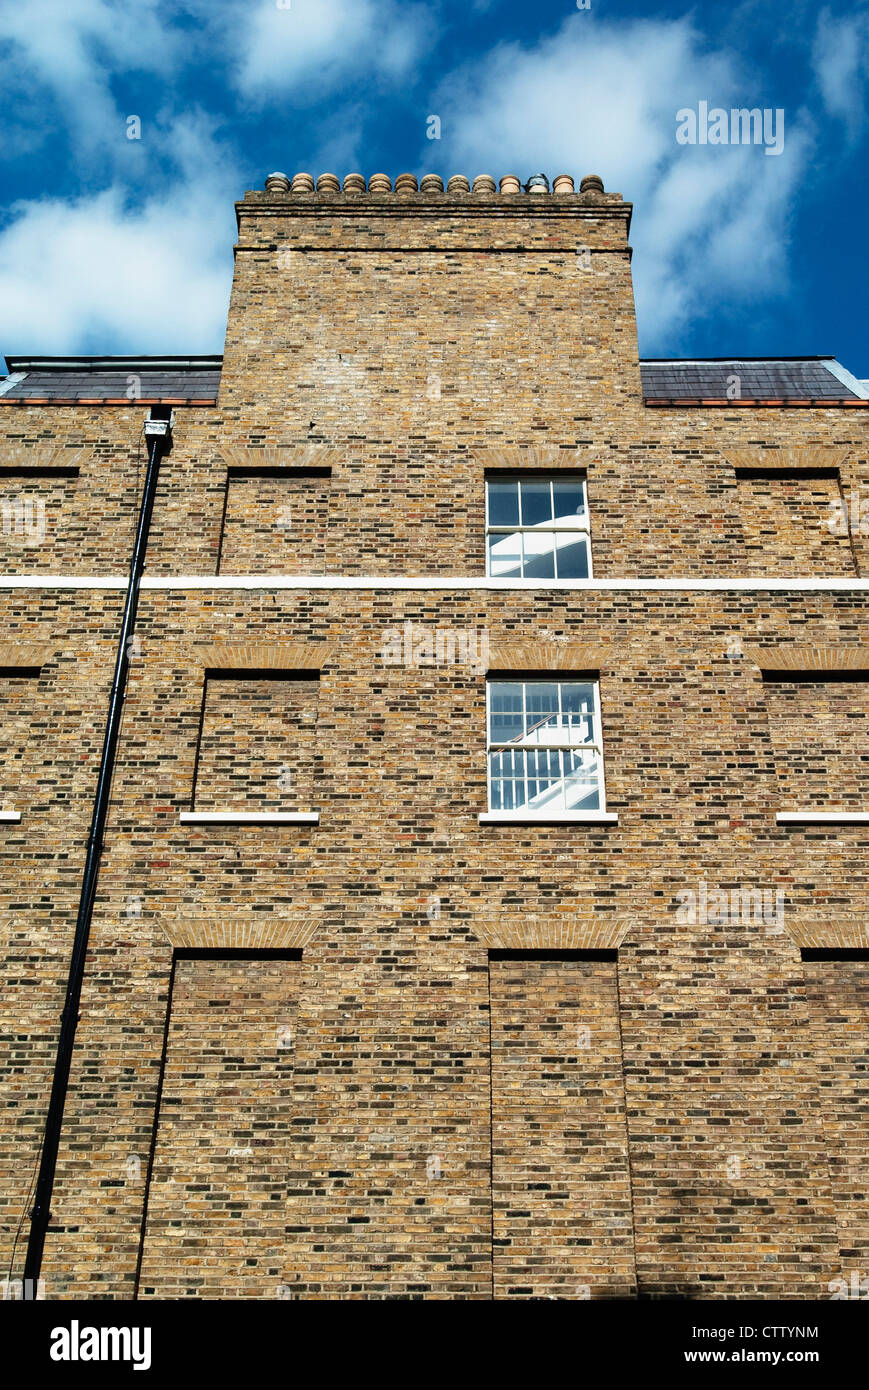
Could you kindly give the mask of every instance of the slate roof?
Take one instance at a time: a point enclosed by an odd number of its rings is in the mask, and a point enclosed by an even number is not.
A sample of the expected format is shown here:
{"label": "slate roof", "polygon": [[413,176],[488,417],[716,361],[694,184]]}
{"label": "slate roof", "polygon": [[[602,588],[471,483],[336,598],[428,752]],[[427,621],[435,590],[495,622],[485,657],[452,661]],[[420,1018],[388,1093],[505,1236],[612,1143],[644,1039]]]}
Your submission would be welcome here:
{"label": "slate roof", "polygon": [[[223,359],[220,355],[187,357],[7,357],[9,376],[0,378],[0,405],[9,403],[190,404],[216,403]],[[739,400],[853,402],[869,399],[869,384],[857,380],[833,357],[791,358],[647,359],[640,362],[644,400],[651,402],[726,401],[733,376],[739,377]]]}
{"label": "slate roof", "polygon": [[114,357],[41,358],[6,357],[9,376],[0,379],[0,403],[49,403],[86,402],[119,404],[152,403],[183,404],[212,403],[216,401],[220,379],[222,357],[215,355],[195,357]]}
{"label": "slate roof", "polygon": [[858,381],[832,357],[809,357],[805,358],[764,358],[677,360],[645,360],[640,363],[644,400],[720,400],[728,398],[728,388],[734,375],[739,378],[738,390],[740,399],[771,400],[854,400],[867,398],[865,384]]}

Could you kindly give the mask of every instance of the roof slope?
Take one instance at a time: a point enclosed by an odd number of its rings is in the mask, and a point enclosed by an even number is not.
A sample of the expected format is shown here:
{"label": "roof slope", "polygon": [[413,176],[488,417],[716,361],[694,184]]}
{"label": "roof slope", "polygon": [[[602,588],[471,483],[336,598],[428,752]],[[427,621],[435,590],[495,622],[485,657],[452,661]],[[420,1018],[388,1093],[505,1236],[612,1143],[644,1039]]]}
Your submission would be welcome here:
{"label": "roof slope", "polygon": [[673,400],[711,400],[734,399],[775,400],[863,400],[869,395],[864,386],[832,357],[806,357],[802,358],[742,358],[679,360],[645,360],[640,363],[644,399]]}
{"label": "roof slope", "polygon": [[7,357],[10,376],[0,380],[0,402],[129,404],[133,403],[206,404],[216,402],[222,362],[220,355],[197,357],[111,357],[41,358]]}
{"label": "roof slope", "polygon": [[[221,355],[177,357],[6,357],[10,375],[0,379],[0,404],[156,404],[216,404],[223,361]],[[644,400],[651,404],[730,401],[855,403],[869,400],[869,383],[857,380],[833,356],[789,358],[647,359],[640,362]]]}

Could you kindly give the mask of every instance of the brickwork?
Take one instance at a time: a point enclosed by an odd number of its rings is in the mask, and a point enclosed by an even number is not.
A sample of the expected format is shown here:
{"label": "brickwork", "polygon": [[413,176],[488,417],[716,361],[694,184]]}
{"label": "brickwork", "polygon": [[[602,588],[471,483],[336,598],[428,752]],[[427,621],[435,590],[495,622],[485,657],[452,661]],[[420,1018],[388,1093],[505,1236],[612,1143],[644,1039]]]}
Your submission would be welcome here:
{"label": "brickwork", "polygon": [[35,701],[37,693],[36,681],[18,673],[15,667],[0,681],[0,780],[0,809],[13,810],[19,807],[23,799],[30,800],[31,732],[36,719]]}
{"label": "brickwork", "polygon": [[[140,1255],[142,1296],[364,1298],[606,1297],[825,1297],[829,1281],[866,1264],[869,1228],[858,1175],[866,1163],[861,962],[803,960],[791,918],[816,940],[866,945],[869,826],[777,826],[775,813],[814,800],[865,808],[866,682],[848,660],[817,659],[837,680],[769,679],[757,650],[828,653],[867,644],[867,536],[830,532],[826,466],[847,500],[869,485],[865,410],[643,406],[623,203],[611,198],[249,194],[244,201],[219,405],[177,408],[172,451],[162,465],[145,577],[173,583],[142,592],[45,1259],[49,1297],[131,1297]],[[0,826],[1,1257],[20,1274],[22,1220],[42,1132],[123,598],[122,587],[24,587],[0,587],[4,644],[45,654],[37,675],[0,674],[5,801],[23,821]],[[393,662],[385,652],[406,626],[488,637],[489,669],[599,669],[609,825],[484,825],[486,662]],[[0,405],[0,468],[69,452],[80,471],[45,544],[3,555],[3,573],[103,579],[126,573],[141,482],[141,407]],[[498,467],[587,472],[595,582],[588,589],[485,587],[485,472]],[[228,803],[320,810],[319,825],[188,825],[180,812]],[[783,917],[706,910],[714,896],[747,887],[783,899]],[[779,451],[789,457],[777,521],[746,468]],[[617,951],[617,959],[491,959],[489,951]],[[763,587],[794,575],[839,580],[838,590]],[[296,804],[277,780],[298,755],[306,768]],[[232,961],[174,955],[188,951],[260,951]],[[275,1029],[291,1009],[292,1050],[275,1046]],[[581,1057],[571,1030],[582,1013],[591,1035]],[[299,484],[300,468],[332,470]]]}
{"label": "brickwork", "polygon": [[493,1269],[495,1297],[628,1298],[636,1294],[631,1203],[615,963],[526,957],[515,960],[494,957],[490,962],[490,995],[492,1015]]}
{"label": "brickwork", "polygon": [[[280,1193],[286,1182],[293,1101],[293,1045],[298,968],[291,960],[180,958],[174,973],[166,1064],[148,1205],[141,1278],[141,1295],[165,1298],[275,1297],[283,1259],[285,1217]],[[138,1156],[133,1155],[130,1167],[136,1177]]]}
{"label": "brickwork", "polygon": [[869,802],[869,759],[867,755],[867,717],[869,713],[868,687],[865,682],[811,680],[807,682],[770,681],[764,685],[782,809],[865,809]]}
{"label": "brickwork", "polygon": [[776,573],[782,577],[791,577],[809,573],[855,574],[856,568],[849,535],[837,534],[824,522],[837,519],[840,490],[838,475],[805,476],[773,473],[766,477],[744,473],[738,475],[737,504],[746,539],[747,556],[743,572],[747,575]]}
{"label": "brickwork", "polygon": [[329,477],[306,475],[295,470],[289,475],[230,472],[220,558],[220,573],[258,573],[311,574],[325,571],[329,489]]}
{"label": "brickwork", "polygon": [[318,681],[310,680],[220,678],[212,675],[206,682],[202,722],[198,745],[194,807],[197,811],[224,810],[306,809],[310,805],[317,760],[314,738],[317,718]]}
{"label": "brickwork", "polygon": [[865,1189],[867,1107],[869,1103],[866,1014],[869,1007],[869,967],[865,958],[861,961],[811,961],[804,963],[807,996],[810,1004],[814,1045],[819,1058],[818,1069],[824,1116],[824,1128],[843,1267],[864,1269],[869,1259],[869,1227],[865,1211],[867,1200]]}

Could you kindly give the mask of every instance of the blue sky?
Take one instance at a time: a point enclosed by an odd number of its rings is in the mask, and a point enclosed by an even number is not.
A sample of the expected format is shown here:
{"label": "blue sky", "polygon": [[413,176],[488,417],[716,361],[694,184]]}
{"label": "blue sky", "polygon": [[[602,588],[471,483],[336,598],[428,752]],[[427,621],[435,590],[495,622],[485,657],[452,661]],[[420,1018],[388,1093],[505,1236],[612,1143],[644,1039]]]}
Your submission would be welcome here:
{"label": "blue sky", "polygon": [[[865,264],[869,3],[816,4],[798,0],[721,0],[697,6],[597,0],[580,10],[575,0],[431,0],[134,0],[0,0],[0,90],[4,99],[0,150],[0,350],[12,353],[210,352],[222,350],[235,232],[233,202],[273,171],[467,174],[596,173],[635,204],[632,238],[641,353],[647,357],[835,353],[856,376],[869,379],[869,292]],[[753,144],[679,144],[677,111],[708,107],[783,110],[781,153]],[[441,118],[440,140],[426,138],[431,114]]]}

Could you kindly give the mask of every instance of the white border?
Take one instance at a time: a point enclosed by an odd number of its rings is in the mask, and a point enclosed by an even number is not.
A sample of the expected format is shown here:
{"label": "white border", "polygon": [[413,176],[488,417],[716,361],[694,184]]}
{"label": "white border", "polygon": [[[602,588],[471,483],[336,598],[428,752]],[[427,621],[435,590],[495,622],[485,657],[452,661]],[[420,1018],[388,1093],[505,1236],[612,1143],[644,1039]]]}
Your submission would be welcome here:
{"label": "white border", "polygon": [[[397,577],[365,576],[284,576],[276,575],[190,576],[144,576],[141,588],[152,591],[271,591],[286,590],[383,591],[552,592],[796,592],[869,592],[869,579],[815,578],[766,579],[762,578],[625,578],[552,581],[531,579],[507,580],[488,577],[446,576]],[[126,590],[128,581],[124,576],[73,576],[0,574],[0,589],[69,590]]]}
{"label": "white border", "polygon": [[569,812],[535,815],[527,811],[516,811],[512,812],[487,812],[478,814],[478,822],[482,824],[516,823],[531,826],[536,825],[577,823],[609,825],[618,823],[618,813],[602,811]]}
{"label": "white border", "polygon": [[0,811],[0,823],[19,823],[21,820],[21,813],[16,811]]}
{"label": "white border", "polygon": [[180,812],[180,821],[184,824],[281,824],[285,823],[304,824],[319,824],[319,812],[239,812],[230,810],[207,812]]}

